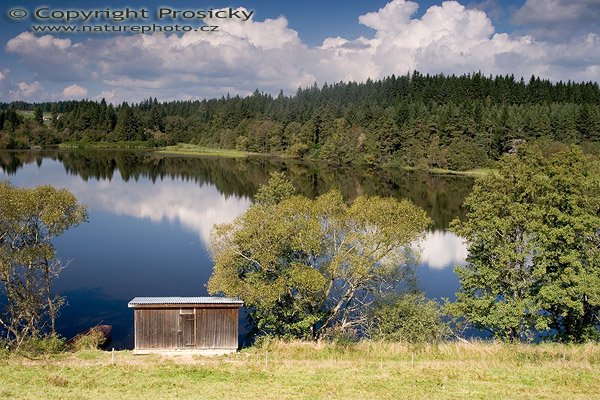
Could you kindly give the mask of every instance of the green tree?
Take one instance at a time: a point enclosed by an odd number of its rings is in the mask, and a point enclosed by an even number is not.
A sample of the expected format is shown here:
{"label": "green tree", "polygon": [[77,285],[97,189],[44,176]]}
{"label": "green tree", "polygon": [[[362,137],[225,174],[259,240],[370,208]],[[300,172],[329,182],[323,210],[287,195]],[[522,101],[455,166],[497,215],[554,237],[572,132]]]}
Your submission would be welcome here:
{"label": "green tree", "polygon": [[460,171],[468,170],[480,167],[488,166],[490,162],[484,150],[472,141],[468,141],[460,139],[454,141],[447,147],[447,164],[450,169]]}
{"label": "green tree", "polygon": [[117,122],[114,131],[115,138],[118,140],[132,141],[138,139],[139,127],[139,122],[135,115],[134,110],[126,103],[122,103],[118,116]]}
{"label": "green tree", "polygon": [[[419,238],[430,222],[425,212],[406,200],[400,201],[390,198],[360,196],[349,205],[344,202],[340,192],[333,191],[312,200],[302,196],[291,196],[289,183],[281,182],[281,176],[273,176],[268,187],[259,190],[258,201],[232,223],[216,226],[210,243],[216,266],[208,284],[210,293],[222,293],[242,299],[249,309],[251,318],[260,333],[283,336],[319,338],[331,331],[351,331],[361,324],[368,297],[388,286],[402,281],[407,272],[408,264],[415,256],[410,244]],[[282,188],[283,195],[278,195],[277,187]]]}
{"label": "green tree", "polygon": [[58,107],[56,103],[52,103],[51,110],[51,118],[52,126],[55,127],[59,116],[58,111]]}
{"label": "green tree", "polygon": [[43,110],[41,106],[36,106],[34,112],[34,119],[38,124],[43,125]]}
{"label": "green tree", "polygon": [[509,340],[530,340],[535,333],[554,336],[561,341],[581,341],[598,336],[598,324],[600,316],[600,216],[600,169],[597,162],[591,161],[575,147],[544,156],[537,148],[520,147],[515,155],[505,156],[500,160],[498,173],[479,180],[465,202],[468,212],[466,222],[455,221],[452,229],[467,240],[469,247],[468,264],[456,269],[461,285],[456,302],[448,305],[448,310],[479,328],[491,331],[496,337]]}
{"label": "green tree", "polygon": [[295,194],[296,190],[289,180],[286,178],[284,173],[273,172],[270,175],[269,183],[260,187],[255,197],[256,203],[266,206],[272,206],[278,204],[283,200],[290,197]]}
{"label": "green tree", "polygon": [[45,186],[33,188],[17,188],[6,182],[0,182],[0,282],[2,286],[2,293],[6,298],[5,305],[0,313],[0,325],[6,332],[6,337],[14,341],[16,348],[26,339],[41,334],[49,323],[50,332],[55,333],[55,320],[58,310],[63,303],[63,298],[52,293],[52,282],[60,273],[64,266],[57,257],[51,241],[67,229],[84,221],[87,215],[85,207],[79,204],[75,196],[66,190]]}
{"label": "green tree", "polygon": [[350,164],[356,160],[358,154],[356,149],[357,133],[344,118],[339,118],[334,121],[335,130],[325,141],[321,148],[320,158],[325,161],[337,165],[343,165]]}

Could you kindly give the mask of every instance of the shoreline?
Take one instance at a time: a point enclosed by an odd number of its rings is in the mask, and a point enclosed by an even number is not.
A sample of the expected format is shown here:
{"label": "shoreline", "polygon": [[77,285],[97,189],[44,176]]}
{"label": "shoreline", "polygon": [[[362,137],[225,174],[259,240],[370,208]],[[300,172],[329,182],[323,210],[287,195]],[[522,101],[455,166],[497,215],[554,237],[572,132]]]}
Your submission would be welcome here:
{"label": "shoreline", "polygon": [[[53,148],[17,149],[0,149],[1,152],[41,152],[58,150],[76,151],[80,150],[121,151],[146,151],[150,153],[167,156],[194,157],[218,157],[240,159],[251,157],[259,157],[277,160],[288,160],[298,162],[304,162],[315,163],[331,167],[336,167],[320,160],[310,159],[298,159],[284,154],[264,153],[259,153],[228,149],[223,149],[182,143],[173,146],[153,147],[144,142],[64,142]],[[479,168],[471,170],[461,171],[438,168],[421,168],[405,166],[391,167],[384,164],[376,167],[377,170],[390,171],[396,168],[406,171],[423,172],[434,175],[450,175],[477,178],[489,175],[495,172],[494,168]],[[342,168],[365,168],[355,165],[346,165]]]}

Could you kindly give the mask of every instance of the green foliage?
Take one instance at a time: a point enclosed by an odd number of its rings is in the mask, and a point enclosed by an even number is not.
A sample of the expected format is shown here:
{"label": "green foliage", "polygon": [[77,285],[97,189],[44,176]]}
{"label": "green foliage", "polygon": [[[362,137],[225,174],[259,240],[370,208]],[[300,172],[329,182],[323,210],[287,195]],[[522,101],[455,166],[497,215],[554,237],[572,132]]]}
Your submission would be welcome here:
{"label": "green foliage", "polygon": [[406,263],[413,255],[409,244],[418,238],[430,222],[424,211],[407,201],[376,197],[358,196],[350,206],[344,202],[339,192],[332,191],[312,200],[302,196],[291,196],[293,187],[281,175],[273,174],[269,185],[260,189],[257,198],[258,202],[232,223],[216,226],[210,243],[216,266],[208,284],[210,293],[222,293],[242,299],[251,311],[251,318],[260,332],[264,334],[304,338],[321,337],[330,329],[348,330],[363,322],[361,318],[366,297],[381,290],[384,285],[402,281],[406,272]]}
{"label": "green foliage", "polygon": [[34,113],[34,119],[39,125],[43,125],[43,112],[42,108],[38,106],[38,107],[35,108]]}
{"label": "green foliage", "polygon": [[432,300],[426,299],[422,293],[406,293],[402,295],[387,295],[380,298],[372,305],[369,315],[369,335],[374,339],[380,339],[392,341],[405,342],[413,344],[439,343],[449,336],[450,330],[447,324],[442,321],[443,315],[438,304]]}
{"label": "green foliage", "polygon": [[298,159],[303,159],[308,152],[309,150],[309,146],[303,143],[296,143],[294,144],[288,148],[287,153],[291,156]]}
{"label": "green foliage", "polygon": [[280,203],[281,201],[290,197],[294,194],[296,190],[289,180],[286,178],[284,173],[274,172],[270,174],[270,178],[268,184],[260,187],[255,197],[256,202],[265,206],[274,205]]}
{"label": "green foliage", "polygon": [[600,169],[597,162],[592,161],[575,148],[544,155],[536,148],[520,147],[515,155],[504,157],[499,164],[499,172],[480,179],[464,203],[468,211],[466,222],[454,221],[453,230],[468,241],[469,249],[468,265],[456,269],[461,282],[456,302],[448,305],[449,311],[480,328],[490,330],[496,337],[508,340],[531,340],[536,332],[565,341],[582,341],[598,337],[598,323],[600,316],[600,216]]}
{"label": "green foliage", "polygon": [[66,351],[66,343],[64,339],[56,335],[38,336],[37,335],[28,338],[19,346],[19,354],[25,355],[29,357],[33,357],[51,354],[57,354]]}
{"label": "green foliage", "polygon": [[472,141],[456,140],[447,148],[447,165],[451,170],[460,171],[464,171],[489,166],[489,161],[487,156],[485,150],[480,147]]}
{"label": "green foliage", "polygon": [[53,334],[57,311],[63,303],[64,299],[51,293],[52,282],[64,267],[57,258],[51,240],[71,227],[80,223],[86,219],[86,209],[78,203],[74,195],[64,189],[56,189],[50,186],[41,186],[33,188],[17,188],[6,182],[0,182],[0,282],[5,299],[3,308],[0,312],[0,326],[6,331],[4,336],[14,340],[17,348],[24,340],[42,335],[45,326],[49,324]]}
{"label": "green foliage", "polygon": [[342,118],[334,120],[333,132],[328,136],[320,150],[320,157],[322,160],[332,164],[341,165],[345,165],[350,164],[356,161],[358,155],[357,148],[357,144],[359,132],[355,129],[352,129],[348,122]]}

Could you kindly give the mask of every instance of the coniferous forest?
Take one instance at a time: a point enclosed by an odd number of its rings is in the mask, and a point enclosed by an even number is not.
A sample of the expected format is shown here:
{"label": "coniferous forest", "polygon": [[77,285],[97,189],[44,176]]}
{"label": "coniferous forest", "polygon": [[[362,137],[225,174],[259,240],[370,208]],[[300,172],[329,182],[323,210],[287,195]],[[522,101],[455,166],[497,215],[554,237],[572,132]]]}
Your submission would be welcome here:
{"label": "coniferous forest", "polygon": [[588,153],[600,154],[600,88],[598,83],[553,82],[533,76],[528,80],[511,76],[486,77],[480,73],[459,76],[427,75],[414,73],[361,83],[343,82],[299,89],[294,96],[264,94],[257,90],[248,97],[226,95],[218,99],[160,102],[152,98],[135,104],[124,103],[114,106],[104,101],[69,101],[32,104],[20,102],[0,104],[0,148],[13,149],[53,146],[67,142],[142,142],[150,148],[183,143],[260,153],[283,154],[297,158],[311,158],[339,165],[355,163],[371,166],[393,163],[410,167],[464,170],[488,166],[521,142],[538,141],[550,146],[578,144]]}

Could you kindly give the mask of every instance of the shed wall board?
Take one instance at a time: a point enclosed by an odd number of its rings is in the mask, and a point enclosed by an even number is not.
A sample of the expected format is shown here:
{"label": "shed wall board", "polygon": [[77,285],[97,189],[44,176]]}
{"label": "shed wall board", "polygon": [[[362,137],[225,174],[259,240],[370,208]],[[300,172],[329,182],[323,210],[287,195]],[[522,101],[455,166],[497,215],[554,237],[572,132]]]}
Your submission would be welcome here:
{"label": "shed wall board", "polygon": [[211,349],[238,349],[238,307],[191,307],[186,307],[167,308],[163,307],[151,308],[147,306],[134,309],[135,333],[135,350],[188,350]]}

